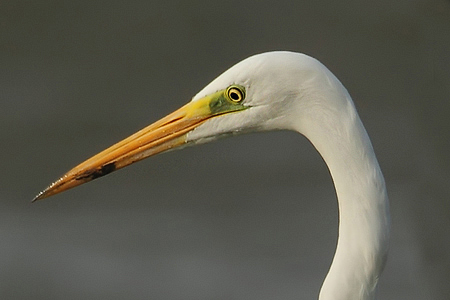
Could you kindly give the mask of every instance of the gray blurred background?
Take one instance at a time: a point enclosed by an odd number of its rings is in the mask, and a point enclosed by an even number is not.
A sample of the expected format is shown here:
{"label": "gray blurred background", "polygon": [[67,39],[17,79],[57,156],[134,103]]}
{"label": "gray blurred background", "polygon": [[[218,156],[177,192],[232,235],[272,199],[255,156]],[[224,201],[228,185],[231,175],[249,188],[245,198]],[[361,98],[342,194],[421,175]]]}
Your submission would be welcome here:
{"label": "gray blurred background", "polygon": [[154,157],[108,176],[33,205],[29,201],[43,188],[79,162],[183,105],[201,88],[233,64],[253,54],[273,50],[291,50],[315,56],[331,69],[350,91],[370,136],[388,184],[392,217],[392,243],[389,259],[379,286],[379,299],[450,299],[450,155],[450,2],[442,0],[388,1],[141,1],[17,1],[0,1],[0,167],[0,299],[316,299],[333,256],[337,235],[337,206],[332,183],[325,164],[307,140],[294,132],[279,132],[248,135]]}

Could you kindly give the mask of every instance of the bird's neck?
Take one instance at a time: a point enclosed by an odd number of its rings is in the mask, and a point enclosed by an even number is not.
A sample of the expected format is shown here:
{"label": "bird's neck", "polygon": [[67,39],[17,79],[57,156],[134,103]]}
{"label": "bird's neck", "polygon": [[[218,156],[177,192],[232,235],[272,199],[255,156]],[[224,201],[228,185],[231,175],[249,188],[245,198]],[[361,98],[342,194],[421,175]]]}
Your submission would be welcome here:
{"label": "bird's neck", "polygon": [[324,115],[319,115],[309,130],[302,129],[303,133],[313,144],[323,157],[331,173],[337,194],[339,210],[339,228],[337,248],[330,270],[324,282],[319,296],[319,300],[357,300],[374,299],[377,282],[385,263],[387,253],[389,236],[389,207],[384,180],[368,136],[357,114],[351,99],[347,96],[349,101],[343,102],[345,108],[333,108]]}

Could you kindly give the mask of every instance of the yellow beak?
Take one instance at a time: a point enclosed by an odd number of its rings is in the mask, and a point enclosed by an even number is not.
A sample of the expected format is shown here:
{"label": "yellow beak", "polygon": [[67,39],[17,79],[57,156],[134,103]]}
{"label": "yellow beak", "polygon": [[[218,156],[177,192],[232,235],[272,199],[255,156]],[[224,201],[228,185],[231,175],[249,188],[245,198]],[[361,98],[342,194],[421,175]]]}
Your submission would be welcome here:
{"label": "yellow beak", "polygon": [[123,140],[90,158],[72,169],[36,196],[33,201],[40,200],[93,180],[145,158],[182,145],[186,144],[187,140],[187,133],[202,124],[207,120],[213,117],[224,114],[245,109],[245,107],[239,103],[234,102],[227,97],[227,90],[222,90],[203,98],[189,103],[174,112]]}

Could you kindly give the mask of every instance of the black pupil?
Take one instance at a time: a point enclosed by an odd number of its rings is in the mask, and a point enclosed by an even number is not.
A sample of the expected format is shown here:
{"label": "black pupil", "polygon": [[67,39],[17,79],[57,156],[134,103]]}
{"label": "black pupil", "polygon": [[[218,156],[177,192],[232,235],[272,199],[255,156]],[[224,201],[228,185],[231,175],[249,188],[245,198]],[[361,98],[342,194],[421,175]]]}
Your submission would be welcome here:
{"label": "black pupil", "polygon": [[240,99],[240,97],[238,93],[233,91],[230,93],[230,97],[234,100],[236,100],[236,101]]}

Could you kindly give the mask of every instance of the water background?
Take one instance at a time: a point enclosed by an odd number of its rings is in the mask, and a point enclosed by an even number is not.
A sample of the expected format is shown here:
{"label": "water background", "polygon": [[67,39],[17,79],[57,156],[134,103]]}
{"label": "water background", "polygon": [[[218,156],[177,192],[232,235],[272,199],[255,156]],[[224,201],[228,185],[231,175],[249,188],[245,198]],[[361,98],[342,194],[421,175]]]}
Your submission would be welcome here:
{"label": "water background", "polygon": [[186,103],[201,88],[231,65],[253,54],[273,50],[291,50],[315,56],[331,69],[349,90],[370,136],[388,184],[392,217],[392,243],[389,259],[379,286],[379,299],[450,299],[450,121],[450,2],[442,0],[388,1],[186,1],[17,1],[1,1],[0,5],[0,299],[316,299],[333,256],[337,235],[337,206],[331,180],[323,161],[306,139],[291,131],[248,135],[157,156],[96,181],[33,205],[29,204],[34,195],[74,165]]}

